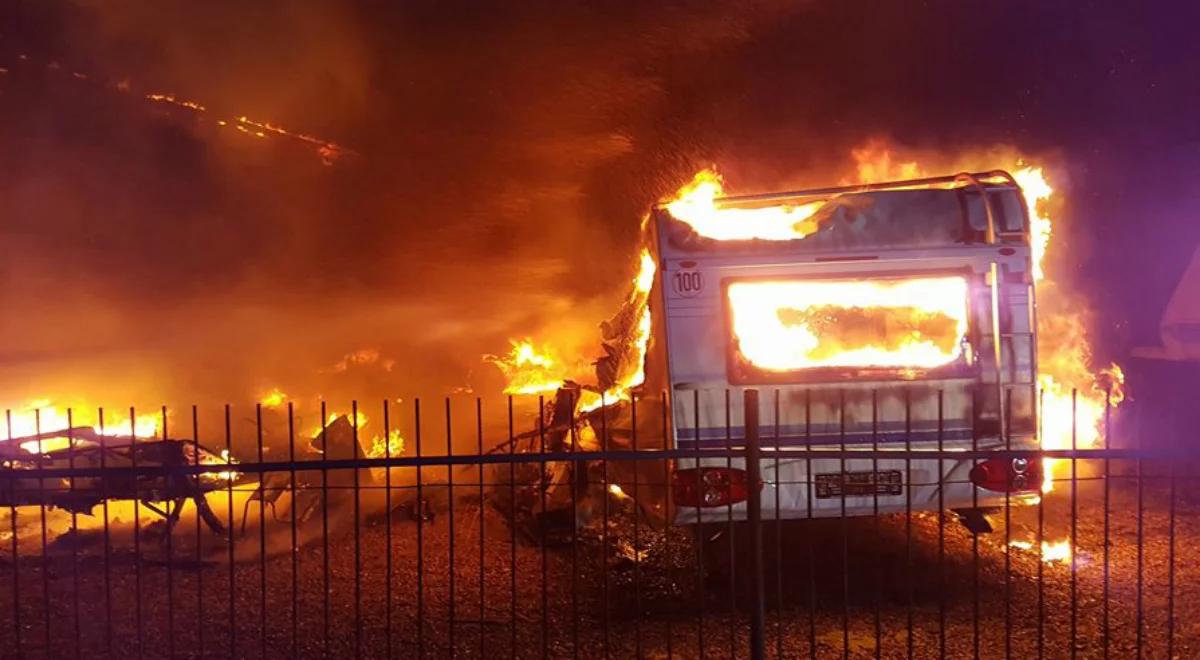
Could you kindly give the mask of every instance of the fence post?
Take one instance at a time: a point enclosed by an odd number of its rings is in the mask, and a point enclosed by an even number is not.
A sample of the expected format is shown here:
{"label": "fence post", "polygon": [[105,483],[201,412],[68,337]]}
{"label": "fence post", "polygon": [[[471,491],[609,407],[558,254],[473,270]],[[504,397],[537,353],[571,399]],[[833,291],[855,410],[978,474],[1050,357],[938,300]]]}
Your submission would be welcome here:
{"label": "fence post", "polygon": [[761,503],[761,494],[759,416],[759,391],[747,388],[744,392],[745,463],[748,485],[747,511],[750,529],[750,541],[751,613],[750,658],[757,660],[764,658],[765,638],[765,617],[763,551]]}

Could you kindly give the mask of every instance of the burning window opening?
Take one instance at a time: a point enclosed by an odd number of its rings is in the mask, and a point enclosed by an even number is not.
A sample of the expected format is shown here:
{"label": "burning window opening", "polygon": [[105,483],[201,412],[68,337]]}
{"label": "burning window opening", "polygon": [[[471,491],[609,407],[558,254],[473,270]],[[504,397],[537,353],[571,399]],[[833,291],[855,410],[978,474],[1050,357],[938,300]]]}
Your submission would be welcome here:
{"label": "burning window opening", "polygon": [[744,281],[731,283],[726,290],[736,354],[758,369],[775,372],[826,367],[933,368],[947,365],[961,358],[968,320],[967,283],[964,277],[937,277],[894,280],[825,281]]}

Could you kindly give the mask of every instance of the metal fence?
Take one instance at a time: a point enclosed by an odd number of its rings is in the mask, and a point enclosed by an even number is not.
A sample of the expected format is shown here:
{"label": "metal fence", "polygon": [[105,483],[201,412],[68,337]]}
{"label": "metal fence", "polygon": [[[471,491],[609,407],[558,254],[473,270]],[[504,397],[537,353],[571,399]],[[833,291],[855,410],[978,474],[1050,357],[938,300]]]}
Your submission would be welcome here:
{"label": "metal fence", "polygon": [[[1046,450],[1038,455],[1070,463],[1051,494],[1021,503],[1005,495],[991,535],[972,535],[951,512],[911,501],[912,469],[906,469],[904,511],[879,514],[879,489],[872,484],[876,515],[784,520],[756,486],[748,488],[746,501],[724,506],[725,520],[698,526],[671,524],[672,465],[691,458],[740,463],[752,485],[787,461],[972,461],[1030,456],[1019,450],[871,445],[786,447],[758,419],[758,392],[747,391],[745,438],[730,438],[725,448],[676,448],[666,441],[666,398],[623,406],[624,428],[604,409],[591,419],[595,441],[582,442],[577,423],[554,426],[540,400],[532,433],[518,434],[512,398],[498,411],[503,437],[488,436],[484,404],[476,398],[465,431],[447,399],[431,411],[418,400],[405,410],[411,425],[403,453],[392,456],[396,405],[378,406],[382,453],[360,445],[359,405],[351,405],[349,457],[331,450],[325,423],[313,444],[325,453],[306,454],[291,404],[281,414],[283,432],[272,434],[258,405],[251,439],[234,433],[230,406],[223,407],[217,432],[202,436],[197,407],[185,412],[185,439],[171,440],[164,408],[159,439],[131,439],[131,446],[182,448],[140,453],[100,434],[100,464],[80,465],[83,450],[73,437],[65,450],[4,460],[0,484],[10,517],[0,577],[11,598],[0,614],[5,657],[705,657],[1188,657],[1200,647],[1191,625],[1178,627],[1176,613],[1200,596],[1176,565],[1192,548],[1190,451],[1109,448]],[[215,445],[244,458],[235,464],[202,461],[201,447]],[[662,417],[661,433],[646,439],[643,423],[650,414]],[[91,516],[68,504],[100,495]],[[129,463],[106,464],[103,457],[119,446]],[[201,501],[218,517],[219,534],[199,511]],[[810,501],[816,486],[809,476],[796,484]],[[848,492],[843,468],[840,489],[843,511]]]}

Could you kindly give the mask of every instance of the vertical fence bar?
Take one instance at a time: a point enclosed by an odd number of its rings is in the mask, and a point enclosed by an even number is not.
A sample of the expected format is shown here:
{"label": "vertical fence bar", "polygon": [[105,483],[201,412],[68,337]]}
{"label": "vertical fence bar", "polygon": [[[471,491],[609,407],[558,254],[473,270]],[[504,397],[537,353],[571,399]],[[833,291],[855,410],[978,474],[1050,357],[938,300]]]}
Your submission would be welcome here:
{"label": "vertical fence bar", "polygon": [[322,648],[324,657],[330,657],[331,636],[330,631],[330,577],[329,524],[328,458],[327,417],[327,405],[326,401],[321,401],[319,414],[321,453],[321,491],[322,525],[322,624],[323,631]]}
{"label": "vertical fence bar", "polygon": [[[72,563],[73,611],[73,627],[74,657],[81,658],[80,586],[79,560],[78,549],[78,513],[72,507],[71,516],[71,525],[72,541],[71,545]],[[74,472],[75,466],[75,448],[73,413],[72,409],[68,408],[66,412],[67,417],[68,455],[69,468]],[[73,473],[69,480],[69,491],[73,497],[76,489],[76,480]],[[168,544],[168,570],[170,565],[170,552]],[[165,407],[164,409],[164,438],[165,436]],[[170,609],[168,609],[168,621],[170,621]],[[168,588],[168,598],[171,593]]]}
{"label": "vertical fence bar", "polygon": [[[748,485],[747,512],[749,522],[750,542],[751,611],[750,656],[752,660],[762,660],[765,652],[765,618],[763,548],[760,486],[761,482],[760,461],[761,453],[759,427],[759,391],[747,388],[744,392],[745,461]],[[731,649],[733,658],[737,656],[736,647]]]}
{"label": "vertical fence bar", "polygon": [[[204,609],[203,570],[196,570],[196,611],[197,655],[204,658],[204,634],[205,624]],[[200,475],[198,474],[192,478],[192,485],[196,490],[195,498],[201,498],[196,501],[197,508],[195,524],[195,549],[194,560],[197,566],[201,566],[202,556],[202,518],[199,511],[199,505],[201,501],[206,502],[206,494],[200,487]],[[197,406],[193,404],[191,410],[193,453],[194,466],[200,466],[200,450]]]}
{"label": "vertical fence bar", "polygon": [[602,545],[601,575],[602,579],[602,603],[603,657],[608,658],[611,652],[610,639],[610,620],[611,614],[610,591],[610,578],[608,568],[609,546],[610,541],[608,532],[610,512],[609,508],[610,500],[608,491],[609,487],[609,479],[607,454],[610,448],[609,435],[607,424],[608,410],[604,392],[601,392],[600,420],[601,424],[601,447],[605,457],[601,459],[602,497],[602,529],[601,533]]}
{"label": "vertical fence bar", "polygon": [[[668,394],[665,389],[661,393],[660,405],[662,448],[673,447],[675,443],[671,437],[671,426],[669,420]],[[665,506],[665,510],[669,516],[673,510],[670,501],[672,496],[671,481],[671,460],[663,460],[664,487],[667,492],[667,502]],[[671,617],[667,616],[665,630],[666,638],[666,651],[668,660],[673,657],[673,633],[671,623]],[[669,527],[673,524],[675,520],[667,520],[667,529],[664,534],[664,556],[671,557],[670,531]]]}
{"label": "vertical fence bar", "polygon": [[[174,611],[173,594],[173,550],[172,541],[174,521],[180,514],[185,500],[179,500],[177,495],[164,503],[168,518],[164,527],[166,556],[166,563],[165,567],[167,598],[166,611],[167,625],[166,632],[168,651],[168,657],[174,658],[175,654],[175,648],[173,630]],[[169,437],[168,426],[167,409],[164,404],[160,409],[161,421],[161,432],[160,437],[163,442],[167,442]],[[166,480],[168,489],[176,482],[174,476],[168,476]]]}
{"label": "vertical fence bar", "polygon": [[[1012,549],[1011,542],[1011,506],[1010,489],[1006,489],[1004,495],[1004,645],[1004,656],[1006,660],[1012,656],[1012,622],[1011,609],[1012,601],[1011,556]],[[1004,447],[1007,453],[1012,451],[1012,387],[1005,389],[1003,412],[1005,418],[1004,431]],[[1011,464],[1015,460],[1010,453],[1005,458]]]}
{"label": "vertical fence bar", "polygon": [[[1077,490],[1078,483],[1077,476],[1077,461],[1073,454],[1070,461],[1071,469],[1071,478],[1070,501],[1071,505],[1070,524],[1070,648],[1069,654],[1072,660],[1077,657],[1076,643],[1077,635],[1077,534],[1078,503]],[[1077,390],[1073,388],[1071,396],[1071,410],[1072,414],[1071,429],[1071,451],[1077,451]]]}
{"label": "vertical fence bar", "polygon": [[[641,548],[639,528],[640,512],[639,476],[641,465],[640,459],[635,459],[633,463],[632,487],[633,495],[633,516],[634,580],[635,616],[635,657],[641,658],[643,654],[641,621],[643,616],[641,593]],[[638,443],[637,394],[631,392],[630,400],[631,408],[631,441],[632,451],[638,452]]]}
{"label": "vertical fence bar", "polygon": [[[19,545],[18,511],[15,496],[10,508],[11,543],[12,563],[12,599],[14,652],[19,658],[22,654],[22,628],[20,612]],[[13,437],[12,430],[12,416],[11,409],[5,409],[7,439],[10,445]],[[11,489],[15,493],[19,482],[13,479]]]}
{"label": "vertical fence bar", "polygon": [[[260,582],[259,641],[261,658],[267,658],[267,594],[265,508],[270,481],[268,472],[261,472],[259,476],[260,480],[258,509],[259,517],[259,572]],[[264,463],[262,405],[261,402],[255,404],[256,422],[256,456],[259,464]]]}
{"label": "vertical fence bar", "polygon": [[[510,594],[511,598],[510,607],[510,655],[514,660],[517,656],[517,566],[516,562],[517,552],[517,532],[515,524],[510,524]],[[516,460],[509,462],[509,512],[510,520],[516,520],[516,499],[515,472]],[[507,423],[510,454],[516,455],[516,446],[514,436],[514,421],[513,398],[510,394],[507,398]]]}
{"label": "vertical fence bar", "polygon": [[[15,656],[22,656],[22,628],[20,612],[20,604],[19,541],[18,512],[16,504],[15,496],[10,508],[12,571],[13,578],[12,587],[13,636]],[[12,414],[11,409],[5,409],[7,439],[10,445],[13,437],[12,430]],[[15,493],[19,482],[13,479],[11,489]],[[101,412],[101,429],[103,424]],[[106,594],[110,591],[106,587]]]}
{"label": "vertical fence bar", "polygon": [[[726,507],[727,520],[726,525],[728,537],[727,544],[729,548],[728,561],[730,610],[731,614],[729,618],[729,644],[731,657],[736,657],[737,651],[737,635],[738,621],[736,616],[737,608],[736,574],[737,560],[735,532],[733,518],[733,506],[731,501]],[[730,391],[726,389],[724,395],[725,428],[726,434],[725,448],[728,453],[726,457],[726,469],[731,471],[733,466],[732,451],[731,398]]]}
{"label": "vertical fence bar", "polygon": [[[355,657],[360,657],[362,652],[362,617],[361,602],[362,588],[361,575],[362,571],[361,552],[360,519],[361,509],[360,484],[360,468],[356,466],[352,472],[353,498],[353,537],[354,559],[354,647]],[[351,404],[352,420],[352,459],[358,461],[360,449],[358,405],[356,400],[352,400]]]}
{"label": "vertical fence bar", "polygon": [[[453,466],[448,462],[446,468],[447,472],[448,514],[448,603],[447,612],[448,626],[447,630],[449,651],[450,656],[454,657],[455,647],[455,597],[456,591],[455,576],[456,572],[455,565],[456,558],[453,479]],[[450,397],[445,397],[444,404],[446,435],[446,455],[449,460],[453,455],[451,407]]]}
{"label": "vertical fence bar", "polygon": [[[817,596],[816,583],[816,564],[815,560],[816,544],[813,535],[806,535],[809,603],[808,632],[809,656],[814,659],[817,657],[816,618]],[[810,453],[813,449],[811,431],[811,389],[805,388],[805,429],[804,433],[806,453],[805,459],[806,481],[805,487],[807,516],[810,521],[814,518],[813,505],[813,492],[815,487],[812,464],[812,458]]]}
{"label": "vertical fence bar", "polygon": [[1168,467],[1169,474],[1168,531],[1168,583],[1167,606],[1167,645],[1166,658],[1174,658],[1175,626],[1175,583],[1176,573],[1175,569],[1176,549],[1176,477],[1175,464],[1173,460]]}
{"label": "vertical fence bar", "polygon": [[[105,597],[105,651],[111,651],[113,634],[112,606],[111,563],[111,542],[108,497],[109,493],[108,480],[102,478],[100,481],[103,524],[103,562]],[[105,416],[102,406],[98,411],[98,420],[100,432],[100,459],[99,463],[102,470],[107,466],[107,437],[105,433]]]}
{"label": "vertical fence bar", "polygon": [[848,660],[850,651],[849,615],[850,609],[849,545],[848,538],[848,525],[846,495],[846,456],[847,452],[846,429],[846,400],[844,388],[839,388],[839,442],[840,446],[839,463],[839,488],[841,543],[842,591],[842,627],[843,659]]}
{"label": "vertical fence bar", "polygon": [[[1044,609],[1045,605],[1044,588],[1044,563],[1043,559],[1044,529],[1044,510],[1047,493],[1043,483],[1042,493],[1038,500],[1037,507],[1037,536],[1036,540],[1038,552],[1037,573],[1037,618],[1036,641],[1036,657],[1040,660],[1044,657]],[[1038,433],[1039,443],[1044,443],[1044,430],[1043,417],[1045,393],[1044,388],[1039,388],[1038,423]],[[1053,474],[1051,464],[1047,463],[1045,459],[1040,459],[1047,476],[1043,477],[1053,486]]]}
{"label": "vertical fence bar", "polygon": [[[980,658],[980,582],[979,559],[979,534],[971,531],[972,547],[972,640],[973,658]],[[996,352],[996,363],[997,395],[1000,396],[1000,361],[999,334],[994,324],[992,337]],[[971,487],[972,514],[978,514],[978,488]],[[972,451],[979,451],[979,439],[977,434],[972,433]],[[1001,413],[1000,402],[997,400],[997,419]],[[978,464],[976,459],[971,459],[972,470]],[[995,294],[997,280],[993,279],[992,289]],[[993,322],[998,324],[997,315],[993,313]],[[993,270],[992,277],[997,276]],[[997,425],[1001,424],[998,419]]]}
{"label": "vertical fence bar", "polygon": [[[135,608],[136,630],[136,650],[138,659],[143,657],[144,651],[143,610],[142,605],[142,567],[140,541],[140,498],[139,477],[135,475],[133,479],[134,512],[133,517],[134,561],[135,575]],[[136,468],[138,463],[138,454],[135,409],[131,406],[129,410],[130,441],[129,448],[132,468]],[[45,523],[43,518],[43,528]]]}
{"label": "vertical fence bar", "polygon": [[1144,579],[1144,500],[1143,467],[1141,458],[1137,458],[1136,463],[1136,541],[1137,545],[1136,554],[1136,619],[1135,639],[1136,657],[1140,660],[1143,654],[1143,626],[1144,620],[1143,601]]}
{"label": "vertical fence bar", "polygon": [[[417,611],[417,658],[424,658],[424,577],[423,542],[423,535],[425,512],[425,503],[423,497],[422,469],[419,463],[416,469],[416,502],[414,508],[417,526],[417,573],[416,577],[417,597],[416,607]],[[414,398],[414,430],[415,452],[417,459],[422,457],[420,399]]]}
{"label": "vertical fence bar", "polygon": [[293,402],[287,401],[288,443],[288,454],[290,466],[289,476],[290,542],[291,609],[290,613],[291,633],[291,647],[292,657],[299,657],[299,595],[298,582],[299,552],[297,522],[297,473],[296,466],[294,409]]}
{"label": "vertical fence bar", "polygon": [[[384,628],[385,644],[385,658],[391,660],[393,652],[392,627],[392,586],[393,564],[392,553],[393,537],[391,488],[391,464],[385,467],[384,487],[385,491],[385,572],[384,579],[385,601],[385,624]],[[384,431],[384,457],[390,461],[392,457],[391,448],[392,434],[390,416],[390,401],[385,398],[382,402],[382,407]],[[480,504],[482,509],[483,501],[481,496]]]}
{"label": "vertical fence bar", "polygon": [[912,480],[911,454],[912,450],[912,419],[911,390],[906,388],[904,400],[905,404],[905,485],[905,585],[907,594],[906,613],[906,657],[912,659],[914,651],[914,616],[915,596],[913,574]]}
{"label": "vertical fence bar", "polygon": [[[876,542],[882,545],[879,504],[879,471],[878,458],[876,454],[872,458],[872,516],[873,536]],[[882,638],[881,621],[881,604],[882,596],[879,589],[874,589],[872,599],[875,654],[876,660],[881,657]],[[878,430],[878,392],[876,388],[871,389],[871,446],[874,453],[879,451]],[[885,584],[880,566],[878,564],[872,572],[875,576],[877,585]]]}
{"label": "vertical fence bar", "polygon": [[539,455],[540,476],[538,483],[541,504],[538,516],[538,523],[539,541],[541,548],[541,578],[540,582],[541,592],[541,605],[540,609],[541,621],[540,641],[541,645],[541,655],[544,659],[549,657],[548,595],[548,564],[545,521],[545,516],[547,509],[547,483],[548,475],[547,470],[545,432],[545,397],[539,394],[538,419]]}
{"label": "vertical fence bar", "polygon": [[[1106,457],[1103,462],[1103,572],[1102,595],[1102,651],[1104,660],[1108,660],[1110,645],[1110,550],[1110,460]],[[1111,449],[1110,422],[1111,398],[1111,387],[1106,389],[1103,428],[1103,445],[1106,450]]]}
{"label": "vertical fence bar", "polygon": [[944,443],[944,390],[940,389],[937,392],[937,420],[936,435],[937,449],[939,453],[938,463],[938,486],[937,490],[938,502],[938,559],[937,563],[938,581],[938,642],[939,656],[942,660],[946,659],[946,604],[945,589],[946,585],[945,574],[945,494],[946,480],[944,466],[943,454],[945,450]]}
{"label": "vertical fence bar", "polygon": [[773,414],[774,436],[774,470],[775,488],[774,497],[775,519],[775,566],[776,588],[776,658],[783,659],[783,570],[781,498],[782,483],[780,465],[781,431],[780,408],[780,392],[777,387],[773,392]]}
{"label": "vertical fence bar", "polygon": [[[485,654],[485,541],[485,505],[484,468],[482,460],[478,467],[479,528],[479,622],[478,626],[479,638],[479,645],[478,652],[481,659]],[[476,398],[477,457],[481,458],[484,454],[484,441],[482,417],[482,405],[480,396]],[[390,549],[389,551],[389,573],[390,571]]]}
{"label": "vertical fence bar", "polygon": [[[573,536],[571,546],[571,636],[573,657],[578,657],[580,642],[579,634],[580,622],[578,603],[578,538]],[[572,477],[571,492],[571,517],[573,530],[579,530],[578,505],[579,487],[581,483],[585,489],[590,485],[587,473],[586,463],[573,462],[570,467]],[[572,416],[569,435],[572,453],[579,451],[576,426],[574,417],[576,406],[573,390],[564,389],[560,391],[569,397],[568,407]]]}
{"label": "vertical fence bar", "polygon": [[[38,495],[40,514],[42,557],[41,576],[43,595],[43,624],[44,646],[48,657],[53,656],[50,608],[51,597],[50,592],[47,517],[45,500],[44,479],[39,476],[38,480]],[[39,409],[34,409],[35,421],[35,431],[38,436],[37,444],[39,457],[44,455],[43,442],[41,435],[41,418]],[[140,634],[140,604],[139,606],[139,630]],[[135,544],[136,542],[136,519],[135,515]],[[139,601],[140,599],[140,579],[139,581]]]}
{"label": "vertical fence bar", "polygon": [[[228,653],[230,658],[235,658],[237,654],[236,643],[236,616],[235,565],[234,545],[235,537],[234,499],[233,494],[233,480],[229,479],[226,483],[227,503],[228,536],[227,540],[228,578],[228,608],[229,644]],[[225,456],[227,465],[232,462],[231,408],[227,402],[224,406],[224,426]]]}
{"label": "vertical fence bar", "polygon": [[[696,522],[695,537],[696,541],[697,595],[698,614],[697,619],[697,638],[698,654],[704,657],[704,625],[706,592],[704,582],[705,565],[703,549],[704,543],[704,535],[701,508],[696,506]],[[693,431],[697,453],[701,448],[701,437],[699,395],[699,390],[695,389],[693,393]],[[697,458],[698,483],[704,484],[704,471],[702,459]]]}

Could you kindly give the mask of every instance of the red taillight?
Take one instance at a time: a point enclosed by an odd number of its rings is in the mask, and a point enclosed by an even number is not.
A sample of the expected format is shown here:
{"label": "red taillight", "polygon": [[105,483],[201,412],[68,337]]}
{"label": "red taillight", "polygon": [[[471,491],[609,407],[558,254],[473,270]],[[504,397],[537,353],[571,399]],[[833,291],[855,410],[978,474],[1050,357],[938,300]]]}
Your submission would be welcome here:
{"label": "red taillight", "polygon": [[673,474],[673,492],[677,505],[692,507],[710,507],[725,506],[744,501],[748,498],[748,480],[744,470],[719,467],[706,467],[702,468],[676,470]]}
{"label": "red taillight", "polygon": [[1017,457],[1000,457],[989,459],[975,465],[970,472],[970,479],[977,487],[998,492],[1026,492],[1039,490],[1042,482],[1042,462],[1035,456],[1019,456]]}

